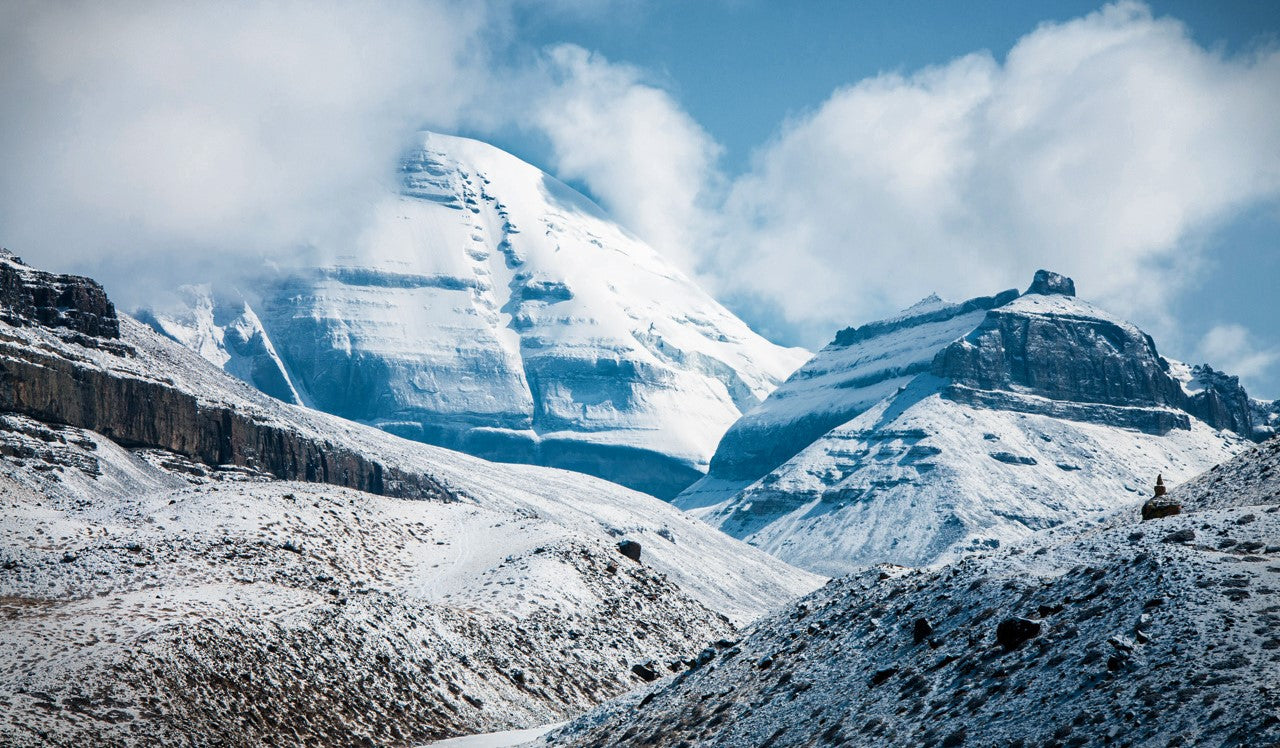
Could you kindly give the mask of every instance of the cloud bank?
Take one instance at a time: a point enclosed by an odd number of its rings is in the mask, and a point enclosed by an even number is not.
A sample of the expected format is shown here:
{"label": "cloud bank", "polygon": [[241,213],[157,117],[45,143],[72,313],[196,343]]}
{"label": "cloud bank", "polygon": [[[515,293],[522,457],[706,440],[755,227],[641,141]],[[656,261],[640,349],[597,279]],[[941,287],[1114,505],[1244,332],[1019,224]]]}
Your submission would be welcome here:
{"label": "cloud bank", "polygon": [[0,240],[47,265],[96,273],[129,303],[144,300],[152,290],[141,285],[165,282],[176,263],[199,278],[226,274],[254,257],[285,261],[322,241],[338,242],[355,233],[366,208],[394,176],[395,159],[413,131],[425,122],[446,128],[454,124],[483,60],[484,9],[470,4],[439,1],[224,3],[197,0],[189,3],[6,3],[0,18],[0,154]]}
{"label": "cloud bank", "polygon": [[725,206],[713,273],[727,290],[778,302],[789,320],[799,326],[825,323],[829,329],[897,309],[934,290],[954,298],[1025,283],[1038,266],[1074,275],[1084,293],[1114,309],[1150,320],[1165,296],[1195,276],[1197,238],[1244,207],[1280,196],[1280,52],[1273,49],[1233,59],[1197,46],[1178,21],[1153,18],[1146,6],[1123,2],[1069,23],[1045,25],[1021,39],[1002,63],[982,52],[909,75],[886,74],[837,91],[821,106],[787,124],[775,140],[759,150],[753,171],[736,181]]}
{"label": "cloud bank", "polygon": [[715,220],[716,161],[721,148],[666,91],[646,81],[644,73],[632,67],[612,62],[571,44],[547,49],[540,66],[546,85],[536,87],[537,98],[530,102],[534,126],[551,141],[553,166],[561,177],[582,181],[610,210],[613,215],[682,266],[692,269]]}
{"label": "cloud bank", "polygon": [[[717,171],[718,146],[660,85],[636,70],[575,47],[559,47],[545,55],[532,124],[552,141],[550,168],[585,184],[615,216],[684,265],[753,324],[790,343],[820,346],[838,328],[895,312],[933,291],[957,299],[1027,284],[1034,270],[1044,266],[1075,276],[1084,295],[1195,351],[1170,315],[1169,300],[1195,283],[1205,266],[1204,239],[1243,210],[1280,199],[1280,51],[1273,47],[1233,56],[1199,46],[1179,20],[1155,17],[1143,3],[1122,2],[1073,21],[1043,25],[1024,36],[1002,61],[982,51],[921,71],[885,74],[836,90],[825,102],[783,124],[775,138],[758,149],[746,174],[726,175]],[[1275,359],[1248,357],[1244,348],[1226,356],[1259,378]],[[1254,344],[1247,330],[1239,345]]]}
{"label": "cloud bank", "polygon": [[[574,45],[521,49],[518,0],[375,0],[366,4],[198,1],[181,4],[16,3],[0,11],[0,142],[0,241],[48,266],[95,274],[128,306],[154,299],[158,289],[179,280],[215,278],[340,248],[358,233],[366,210],[394,184],[395,158],[415,130],[523,131],[547,143],[547,169],[584,185],[623,223],[672,257],[751,322],[787,342],[820,346],[836,329],[895,311],[934,291],[954,299],[1025,284],[1038,266],[1074,275],[1083,294],[1167,334],[1169,297],[1195,281],[1205,237],[1246,208],[1280,200],[1280,51],[1272,47],[1237,56],[1200,47],[1177,20],[1154,17],[1145,5],[1124,1],[1073,21],[1043,25],[1024,36],[1002,60],[982,51],[924,70],[883,74],[837,90],[823,103],[786,121],[741,175],[721,172],[719,146],[658,79]],[[1212,332],[1199,347],[1257,373],[1275,365],[1275,356],[1256,356],[1252,333],[1227,326]],[[549,12],[608,15],[612,0],[559,0]],[[640,14],[631,0],[613,0],[631,15]]]}
{"label": "cloud bank", "polygon": [[1248,329],[1239,324],[1220,324],[1213,327],[1202,337],[1197,349],[1197,354],[1205,361],[1211,362],[1215,367],[1245,379],[1259,377],[1280,359],[1280,351],[1266,348],[1255,340]]}

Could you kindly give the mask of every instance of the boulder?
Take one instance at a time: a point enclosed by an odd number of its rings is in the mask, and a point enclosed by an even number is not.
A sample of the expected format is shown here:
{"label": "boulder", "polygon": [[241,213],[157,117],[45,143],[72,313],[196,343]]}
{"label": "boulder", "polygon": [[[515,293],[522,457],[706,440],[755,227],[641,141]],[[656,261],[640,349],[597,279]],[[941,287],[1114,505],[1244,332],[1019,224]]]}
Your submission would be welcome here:
{"label": "boulder", "polygon": [[914,622],[913,629],[913,640],[915,644],[919,644],[925,641],[933,631],[933,627],[926,618],[919,618]]}
{"label": "boulder", "polygon": [[1007,650],[1013,650],[1018,648],[1041,633],[1043,624],[1039,621],[1020,617],[1011,617],[1000,622],[997,627],[996,634],[996,642]]}
{"label": "boulder", "polygon": [[623,555],[633,561],[639,563],[641,558],[641,545],[636,541],[627,539],[620,541],[617,545],[618,551]]}
{"label": "boulder", "polygon": [[651,660],[643,663],[637,663],[631,667],[631,672],[645,682],[651,682],[660,677],[655,664]]}

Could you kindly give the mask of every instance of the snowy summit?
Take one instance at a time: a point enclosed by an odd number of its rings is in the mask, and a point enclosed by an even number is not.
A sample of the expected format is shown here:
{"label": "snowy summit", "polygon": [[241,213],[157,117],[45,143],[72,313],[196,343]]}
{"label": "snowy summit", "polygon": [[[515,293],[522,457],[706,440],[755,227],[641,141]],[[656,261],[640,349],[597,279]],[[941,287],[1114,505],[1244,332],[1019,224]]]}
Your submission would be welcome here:
{"label": "snowy summit", "polygon": [[144,312],[152,326],[269,393],[401,435],[502,461],[544,464],[590,473],[666,498],[705,474],[717,440],[739,415],[757,404],[809,355],[801,349],[784,349],[761,338],[648,245],[612,221],[592,201],[535,167],[488,144],[463,138],[426,133],[419,148],[401,161],[401,192],[381,205],[355,248],[323,266],[298,269],[231,297],[211,298],[208,288],[187,288],[188,308]]}

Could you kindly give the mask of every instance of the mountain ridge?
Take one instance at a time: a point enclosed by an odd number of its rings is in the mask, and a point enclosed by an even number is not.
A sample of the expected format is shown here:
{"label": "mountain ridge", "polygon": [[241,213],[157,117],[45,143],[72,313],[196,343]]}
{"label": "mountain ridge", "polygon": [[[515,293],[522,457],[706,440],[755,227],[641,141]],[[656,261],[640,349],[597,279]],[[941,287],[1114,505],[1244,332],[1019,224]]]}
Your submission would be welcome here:
{"label": "mountain ridge", "polygon": [[1136,504],[1057,526],[1011,546],[922,570],[882,565],[842,577],[753,626],[731,650],[708,649],[704,664],[607,703],[547,736],[553,746],[630,745],[805,746],[960,745],[1186,745],[1269,746],[1280,744],[1280,694],[1273,685],[1279,668],[1280,498],[1273,475],[1280,466],[1280,439],[1273,438],[1171,490],[1167,497],[1183,507],[1180,515],[1143,521]]}
{"label": "mountain ridge", "polygon": [[1237,381],[1207,367],[1191,367],[1162,357],[1147,333],[1077,297],[1072,279],[1040,270],[1025,294],[1010,291],[955,304],[932,297],[891,319],[841,331],[835,340],[725,433],[708,476],[681,493],[675,504],[724,530],[799,565],[837,575],[871,563],[927,564],[1024,537],[1037,529],[1103,511],[1140,496],[1158,472],[1178,482],[1230,457],[1248,442],[1273,433],[1280,406],[1250,400]]}
{"label": "mountain ridge", "polygon": [[731,637],[738,626],[822,580],[718,533],[656,498],[583,474],[542,467],[493,463],[273,399],[113,307],[100,286],[88,279],[45,273],[0,256],[0,394],[0,586],[0,743],[11,745],[259,744],[287,739],[334,744],[413,743],[560,720],[641,683],[651,667],[682,669],[696,654],[694,641]]}
{"label": "mountain ridge", "polygon": [[[146,310],[147,323],[275,395],[293,394],[310,406],[412,438],[497,460],[552,465],[594,474],[668,499],[705,472],[717,439],[740,414],[760,401],[809,354],[766,342],[637,237],[612,222],[589,200],[531,165],[479,141],[429,134],[400,164],[401,192],[380,205],[357,244],[316,267],[289,268],[238,298],[220,301],[210,289],[190,289],[186,308]],[[243,307],[253,317],[210,323],[208,309]]]}

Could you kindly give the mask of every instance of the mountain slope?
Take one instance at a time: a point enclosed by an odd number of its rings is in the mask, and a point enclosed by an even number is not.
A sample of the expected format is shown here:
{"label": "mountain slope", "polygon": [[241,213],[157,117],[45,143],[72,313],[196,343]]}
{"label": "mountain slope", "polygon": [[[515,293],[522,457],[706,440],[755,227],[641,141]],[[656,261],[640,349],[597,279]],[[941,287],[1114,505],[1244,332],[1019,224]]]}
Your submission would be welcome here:
{"label": "mountain slope", "polygon": [[[1192,370],[1161,357],[1149,335],[1076,297],[1070,279],[1042,272],[1026,295],[1007,293],[958,305],[932,304],[930,308],[843,334],[728,434],[715,458],[711,475],[679,496],[675,503],[718,527],[803,567],[834,575],[877,562],[920,565],[1017,540],[1038,529],[1108,510],[1145,491],[1158,473],[1180,482],[1227,458],[1272,427],[1261,419],[1275,407],[1251,402],[1236,381],[1205,368]],[[752,454],[738,448],[760,423],[773,423],[796,453],[761,477],[725,478],[714,465],[752,463]],[[814,438],[796,424],[812,424],[825,392],[839,416],[856,415]]]}
{"label": "mountain slope", "polygon": [[1141,522],[1135,504],[1103,517],[1063,525],[1016,546],[925,571],[883,567],[842,578],[755,626],[730,650],[711,648],[701,668],[675,676],[590,713],[551,737],[555,745],[879,746],[886,745],[1174,745],[1271,746],[1280,744],[1280,616],[1280,507],[1273,470],[1280,468],[1280,441],[1272,440],[1171,492],[1185,507],[1180,516]]}
{"label": "mountain slope", "polygon": [[[0,446],[0,610],[0,742],[16,745],[134,745],[179,740],[192,744],[298,741],[398,744],[559,720],[643,682],[633,668],[676,666],[695,653],[695,638],[730,636],[735,626],[820,582],[685,516],[663,501],[588,476],[546,468],[491,463],[273,400],[127,316],[117,314],[100,287],[84,279],[40,273],[7,256],[0,257]],[[639,564],[618,552],[621,539],[640,543]]]}
{"label": "mountain slope", "polygon": [[776,347],[758,336],[649,247],[615,224],[587,199],[524,161],[477,141],[431,134],[401,163],[401,193],[381,206],[357,246],[320,267],[295,268],[237,297],[210,299],[208,289],[191,289],[188,309],[147,311],[149,324],[272,394],[294,393],[309,406],[406,436],[497,460],[559,466],[592,474],[668,498],[704,473],[717,439],[736,418],[763,398],[808,355]]}

